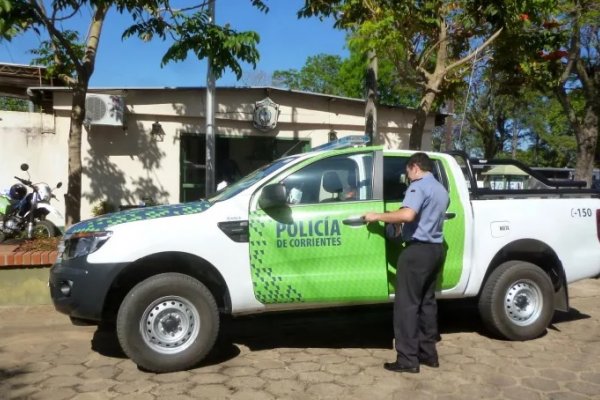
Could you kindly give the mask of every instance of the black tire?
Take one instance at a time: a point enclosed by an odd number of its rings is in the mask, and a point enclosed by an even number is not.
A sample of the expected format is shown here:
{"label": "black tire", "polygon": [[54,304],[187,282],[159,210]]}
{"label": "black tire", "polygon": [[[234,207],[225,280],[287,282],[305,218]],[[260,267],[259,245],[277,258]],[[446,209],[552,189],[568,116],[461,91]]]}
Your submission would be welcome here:
{"label": "black tire", "polygon": [[484,325],[492,334],[505,339],[519,341],[530,340],[541,336],[546,330],[554,314],[553,285],[548,275],[539,267],[531,263],[523,261],[510,261],[502,264],[492,272],[485,284],[479,299],[479,311]]}
{"label": "black tire", "polygon": [[216,303],[210,291],[200,282],[189,276],[176,273],[164,273],[149,278],[136,285],[125,297],[119,309],[116,324],[118,338],[123,350],[130,359],[143,369],[153,372],[169,372],[185,370],[197,365],[208,353],[212,348],[218,335],[220,321]]}
{"label": "black tire", "polygon": [[34,238],[44,238],[55,237],[59,231],[53,223],[47,220],[41,220],[35,222],[33,234]]}

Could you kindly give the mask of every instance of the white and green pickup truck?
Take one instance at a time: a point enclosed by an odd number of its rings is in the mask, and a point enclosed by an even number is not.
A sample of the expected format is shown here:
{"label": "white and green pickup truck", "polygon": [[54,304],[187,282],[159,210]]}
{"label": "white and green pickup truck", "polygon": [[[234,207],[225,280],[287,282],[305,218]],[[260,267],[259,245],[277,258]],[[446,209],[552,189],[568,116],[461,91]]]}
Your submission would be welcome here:
{"label": "white and green pickup truck", "polygon": [[[162,372],[186,369],[198,364],[211,349],[219,333],[220,313],[237,315],[277,310],[287,310],[389,302],[394,298],[395,262],[403,246],[386,239],[383,225],[365,224],[360,216],[369,211],[396,210],[401,204],[406,186],[405,165],[412,152],[374,147],[350,147],[339,149],[316,149],[308,153],[282,158],[258,170],[208,199],[190,203],[133,209],[84,221],[69,228],[60,246],[58,259],[50,273],[50,290],[56,309],[71,316],[74,322],[114,320],[121,347],[131,359],[146,370]],[[556,310],[568,310],[568,283],[600,275],[600,192],[582,188],[575,182],[551,182],[518,162],[481,160],[473,163],[459,154],[428,153],[435,163],[434,175],[448,190],[451,198],[444,227],[447,258],[438,282],[438,298],[476,298],[484,324],[493,334],[512,340],[530,340],[544,333]]]}

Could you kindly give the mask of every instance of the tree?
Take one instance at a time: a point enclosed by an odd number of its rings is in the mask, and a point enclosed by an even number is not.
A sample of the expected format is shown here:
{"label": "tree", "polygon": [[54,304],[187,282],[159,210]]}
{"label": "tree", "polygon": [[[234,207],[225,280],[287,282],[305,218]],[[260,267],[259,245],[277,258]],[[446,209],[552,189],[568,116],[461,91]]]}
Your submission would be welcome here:
{"label": "tree", "polygon": [[345,85],[344,78],[341,73],[343,62],[342,58],[337,55],[320,54],[308,58],[300,71],[294,69],[286,70],[276,70],[273,74],[273,80],[278,84],[293,89],[333,95],[338,96],[347,96],[354,97],[355,93],[350,94],[348,89]]}
{"label": "tree", "polygon": [[523,82],[533,85],[545,94],[555,96],[559,103],[575,137],[577,156],[575,178],[590,183],[598,146],[598,128],[600,117],[600,32],[600,3],[594,0],[555,0],[552,8],[534,18],[527,17],[528,29],[503,38],[504,42],[500,48],[502,56],[496,58],[496,68],[510,72],[512,82]]}
{"label": "tree", "polygon": [[[308,58],[301,69],[277,70],[273,73],[273,84],[295,90],[303,90],[318,93],[355,98],[365,98],[365,78],[368,62],[367,55],[351,48],[349,58],[343,58],[336,55],[319,54]],[[393,64],[386,60],[381,60],[378,66],[378,79],[377,83],[379,104],[414,107],[418,104],[418,95],[414,87],[402,87],[395,76]]]}
{"label": "tree", "polygon": [[[48,73],[56,73],[72,90],[72,108],[69,135],[68,187],[66,196],[66,226],[80,221],[81,181],[82,172],[81,153],[82,129],[85,116],[85,102],[89,81],[93,73],[100,39],[107,12],[113,6],[119,13],[130,13],[135,23],[124,32],[124,37],[135,35],[146,41],[156,36],[162,39],[171,38],[173,43],[162,59],[162,64],[185,59],[191,50],[199,59],[210,57],[213,70],[218,78],[226,68],[232,69],[240,79],[242,71],[237,59],[255,64],[258,58],[256,46],[259,40],[255,32],[238,32],[227,26],[219,26],[212,22],[208,14],[207,2],[181,9],[172,8],[169,0],[54,0],[48,3],[41,0],[0,0],[0,39],[10,40],[14,36],[29,30],[47,33],[49,39],[43,43],[38,53],[39,61],[50,65]],[[88,35],[82,44],[76,32],[62,29],[63,22],[77,15],[89,14],[80,12],[87,8],[91,8]],[[251,0],[253,5],[263,11],[268,11],[262,0]]]}
{"label": "tree", "polygon": [[410,148],[419,150],[426,119],[436,102],[445,97],[452,91],[453,84],[459,83],[467,70],[467,65],[475,58],[506,29],[512,29],[523,21],[518,17],[525,13],[545,9],[551,0],[538,0],[529,2],[511,1],[465,1],[434,0],[421,2],[392,0],[307,0],[304,7],[298,12],[301,17],[320,16],[334,16],[337,27],[351,31],[353,43],[365,50],[375,49],[379,58],[388,58],[394,65],[397,78],[420,86],[421,95],[411,133]]}

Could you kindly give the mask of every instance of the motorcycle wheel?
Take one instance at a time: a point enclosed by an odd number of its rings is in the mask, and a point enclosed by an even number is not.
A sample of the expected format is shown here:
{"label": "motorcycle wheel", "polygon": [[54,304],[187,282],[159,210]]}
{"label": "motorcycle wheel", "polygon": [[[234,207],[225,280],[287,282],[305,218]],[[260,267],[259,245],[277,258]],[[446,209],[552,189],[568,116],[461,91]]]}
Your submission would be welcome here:
{"label": "motorcycle wheel", "polygon": [[58,230],[55,225],[51,222],[46,220],[37,221],[34,227],[33,235],[34,239],[41,238],[48,238],[52,237],[57,236],[57,232]]}

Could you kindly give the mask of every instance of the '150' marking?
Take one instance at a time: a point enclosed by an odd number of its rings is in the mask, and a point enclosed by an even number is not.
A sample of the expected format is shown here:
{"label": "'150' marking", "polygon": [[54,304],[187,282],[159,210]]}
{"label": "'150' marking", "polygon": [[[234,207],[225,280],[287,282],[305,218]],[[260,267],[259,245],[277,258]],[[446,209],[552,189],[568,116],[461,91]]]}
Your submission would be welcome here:
{"label": "'150' marking", "polygon": [[571,211],[571,217],[573,218],[577,218],[575,217],[581,218],[592,217],[592,210],[589,208],[572,208]]}

